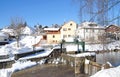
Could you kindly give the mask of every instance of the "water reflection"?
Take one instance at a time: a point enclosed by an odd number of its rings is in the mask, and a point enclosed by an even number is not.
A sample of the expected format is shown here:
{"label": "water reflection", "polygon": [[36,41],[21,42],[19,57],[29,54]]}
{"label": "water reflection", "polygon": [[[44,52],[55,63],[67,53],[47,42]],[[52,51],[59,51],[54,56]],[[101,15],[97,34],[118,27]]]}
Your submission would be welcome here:
{"label": "water reflection", "polygon": [[117,66],[120,65],[120,52],[108,52],[110,53],[107,52],[105,53],[97,54],[96,57],[96,61],[101,64],[103,64],[107,62],[110,62],[113,66]]}

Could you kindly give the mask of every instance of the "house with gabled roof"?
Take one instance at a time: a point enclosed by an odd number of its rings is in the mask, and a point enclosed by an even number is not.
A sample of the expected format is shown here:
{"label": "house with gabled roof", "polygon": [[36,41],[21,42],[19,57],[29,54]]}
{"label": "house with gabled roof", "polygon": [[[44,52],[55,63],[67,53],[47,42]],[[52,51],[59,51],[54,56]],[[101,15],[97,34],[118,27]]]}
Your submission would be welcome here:
{"label": "house with gabled roof", "polygon": [[44,34],[44,36],[46,39],[48,44],[56,44],[60,43],[60,38],[61,40],[60,33],[60,28],[44,28],[44,29],[46,36]]}
{"label": "house with gabled roof", "polygon": [[61,40],[70,41],[74,41],[70,39],[74,39],[75,35],[76,27],[77,29],[77,25],[74,21],[70,21],[65,23],[59,28],[44,28],[44,33],[45,31],[47,43],[52,44],[57,44],[61,42]]}
{"label": "house with gabled roof", "polygon": [[105,28],[105,32],[107,33],[107,37],[111,39],[118,40],[120,40],[120,26],[114,25],[110,25]]}
{"label": "house with gabled roof", "polygon": [[84,41],[87,43],[98,43],[99,41],[99,36],[100,36],[105,32],[104,27],[103,27],[99,25],[94,22],[85,22],[81,23],[78,27],[77,32],[76,30],[77,37],[79,40]]}

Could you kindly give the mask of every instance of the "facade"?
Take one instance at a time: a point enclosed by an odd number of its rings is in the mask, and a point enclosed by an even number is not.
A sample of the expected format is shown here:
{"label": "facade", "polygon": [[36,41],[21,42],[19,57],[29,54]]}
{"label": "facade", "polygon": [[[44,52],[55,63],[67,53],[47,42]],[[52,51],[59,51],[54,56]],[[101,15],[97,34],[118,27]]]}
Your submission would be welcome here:
{"label": "facade", "polygon": [[71,21],[70,21],[66,23],[64,23],[64,24],[61,28],[60,32],[61,30],[61,39],[64,39],[66,41],[72,41],[73,40],[75,36],[75,32],[77,28],[77,24],[75,22]]}
{"label": "facade", "polygon": [[106,34],[107,32],[107,37],[111,39],[118,40],[120,40],[120,27],[115,25],[109,25],[109,26],[105,28]]}
{"label": "facade", "polygon": [[99,36],[100,36],[105,32],[104,28],[100,26],[93,22],[84,22],[81,24],[80,25],[77,30],[76,32],[77,36],[78,39],[82,41],[85,41],[87,43],[98,43],[99,41]]}
{"label": "facade", "polygon": [[46,34],[47,35],[43,37],[46,37],[47,43],[50,44],[56,44],[60,43],[60,37],[61,39],[60,34],[60,28],[44,28],[44,30]]}
{"label": "facade", "polygon": [[[45,31],[46,36],[44,34],[44,38],[45,36],[48,44],[57,44],[61,42],[61,40],[65,39],[63,40],[67,41],[73,41],[74,37],[75,37],[75,33],[77,25],[75,22],[71,21],[70,21],[66,23],[65,23],[59,28],[44,28],[44,33]],[[71,39],[72,39],[73,40],[71,40]]]}

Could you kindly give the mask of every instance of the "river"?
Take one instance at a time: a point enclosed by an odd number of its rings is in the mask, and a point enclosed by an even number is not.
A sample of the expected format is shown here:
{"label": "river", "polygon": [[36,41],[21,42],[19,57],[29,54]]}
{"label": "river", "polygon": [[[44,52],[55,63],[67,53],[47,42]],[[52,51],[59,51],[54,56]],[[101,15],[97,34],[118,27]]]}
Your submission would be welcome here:
{"label": "river", "polygon": [[101,64],[105,64],[103,63],[110,62],[113,66],[117,66],[120,65],[120,52],[104,52],[106,53],[101,53],[96,55],[96,62],[100,63]]}
{"label": "river", "polygon": [[16,72],[12,74],[12,77],[88,77],[88,76],[81,74],[75,75],[74,71],[74,67],[69,66],[65,65],[54,65],[48,64],[44,64],[42,65],[38,65],[31,68]]}

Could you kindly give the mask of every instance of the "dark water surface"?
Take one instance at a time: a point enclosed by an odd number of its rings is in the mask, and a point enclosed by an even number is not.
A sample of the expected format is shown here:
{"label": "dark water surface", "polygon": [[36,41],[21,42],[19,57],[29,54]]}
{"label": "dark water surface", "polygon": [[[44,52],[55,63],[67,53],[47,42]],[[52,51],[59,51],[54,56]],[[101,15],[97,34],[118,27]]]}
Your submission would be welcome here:
{"label": "dark water surface", "polygon": [[48,65],[44,64],[46,65],[38,65],[31,68],[20,71],[13,73],[12,77],[86,77],[88,77],[82,74],[77,75],[75,76],[74,71],[74,67],[72,67],[65,65],[50,65],[46,64]]}

